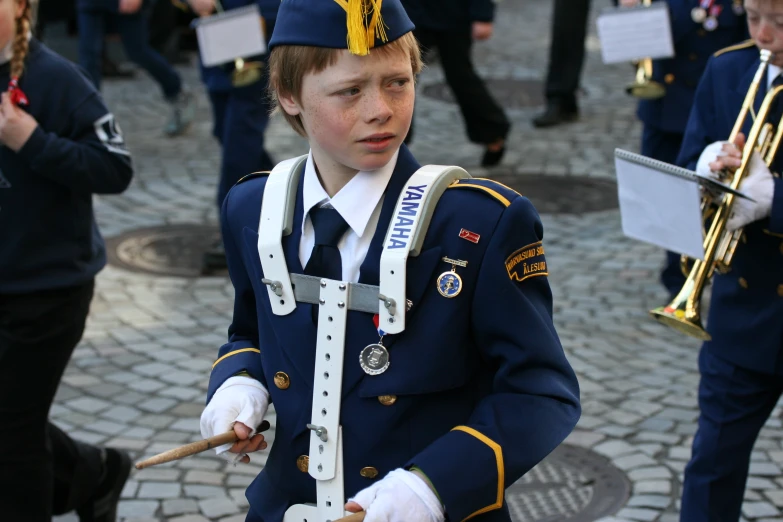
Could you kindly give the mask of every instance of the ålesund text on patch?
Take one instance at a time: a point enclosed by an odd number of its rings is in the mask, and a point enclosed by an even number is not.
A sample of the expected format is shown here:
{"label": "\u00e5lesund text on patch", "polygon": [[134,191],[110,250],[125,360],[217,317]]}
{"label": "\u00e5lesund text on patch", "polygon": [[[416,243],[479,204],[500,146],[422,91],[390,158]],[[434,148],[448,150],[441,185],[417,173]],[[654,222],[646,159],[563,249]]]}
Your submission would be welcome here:
{"label": "\u00e5lesund text on patch", "polygon": [[544,254],[544,248],[541,241],[539,241],[519,249],[512,253],[505,261],[505,266],[510,278],[515,281],[520,282],[528,278],[536,276],[544,276],[548,275],[547,266]]}

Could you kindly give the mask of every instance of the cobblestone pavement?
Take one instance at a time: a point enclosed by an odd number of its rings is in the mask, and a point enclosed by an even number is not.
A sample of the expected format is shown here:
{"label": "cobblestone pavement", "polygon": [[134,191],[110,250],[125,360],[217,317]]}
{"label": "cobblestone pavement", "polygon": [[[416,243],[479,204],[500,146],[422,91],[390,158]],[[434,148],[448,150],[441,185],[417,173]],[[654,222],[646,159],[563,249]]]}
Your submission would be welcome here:
{"label": "cobblestone pavement", "polygon": [[[696,426],[696,358],[699,344],[655,324],[645,311],[664,302],[666,295],[656,281],[663,254],[657,249],[622,237],[617,210],[580,214],[543,214],[559,333],[581,383],[584,413],[568,443],[594,450],[625,472],[633,485],[630,496],[621,511],[602,521],[675,521],[682,473]],[[199,438],[198,420],[203,404],[209,370],[230,320],[232,289],[227,278],[176,278],[134,273],[109,266],[99,277],[87,331],[68,368],[51,413],[54,420],[77,437],[90,442],[126,448],[138,459]],[[105,82],[105,96],[122,125],[134,155],[137,173],[132,187],[122,196],[97,198],[97,217],[107,238],[144,226],[215,223],[213,200],[220,151],[210,135],[212,117],[194,66],[180,69],[197,93],[202,116],[186,138],[168,140],[160,135],[166,112],[155,85],[141,73],[133,81]],[[613,178],[613,148],[637,149],[640,133],[632,102],[622,90],[634,73],[630,66],[603,66],[592,24],[579,123],[547,130],[533,130],[529,122],[540,107],[510,109],[514,126],[504,164],[494,172],[522,176],[541,173],[552,176],[554,184],[568,185],[575,177]],[[174,521],[179,522],[242,522],[247,504],[242,493],[263,464],[264,456],[255,456],[253,464],[233,467],[207,453],[175,463],[134,473],[123,494],[119,515],[126,522]],[[486,78],[540,80],[546,71],[551,2],[544,0],[507,0],[500,4],[495,40],[476,46],[476,63]],[[454,105],[422,96],[417,99],[415,153],[422,163],[461,164],[477,177],[488,174],[476,167],[482,150],[465,139],[460,115]],[[746,521],[783,521],[783,430],[777,409],[762,433],[754,452],[744,511]],[[304,143],[278,119],[268,131],[269,149],[280,159],[305,152]],[[420,77],[423,87],[442,81],[442,73],[435,64]],[[65,515],[56,522],[76,522],[74,515]],[[603,0],[594,4],[596,11],[610,2]]]}

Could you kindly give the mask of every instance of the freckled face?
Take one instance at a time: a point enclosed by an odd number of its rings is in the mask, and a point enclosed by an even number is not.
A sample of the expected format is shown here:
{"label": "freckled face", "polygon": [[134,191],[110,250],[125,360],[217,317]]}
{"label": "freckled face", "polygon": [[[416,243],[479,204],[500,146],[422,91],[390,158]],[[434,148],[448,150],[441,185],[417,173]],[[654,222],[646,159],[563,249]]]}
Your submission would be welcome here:
{"label": "freckled face", "polygon": [[750,35],[760,48],[769,50],[773,52],[772,64],[783,67],[783,2],[772,0],[745,0],[745,7]]}
{"label": "freckled face", "polygon": [[371,52],[369,56],[359,57],[342,50],[335,64],[318,73],[304,75],[301,93],[301,100],[283,108],[290,114],[300,114],[320,175],[350,176],[359,170],[372,171],[386,165],[400,146],[410,127],[414,105],[415,91],[410,57],[403,53],[388,53]]}

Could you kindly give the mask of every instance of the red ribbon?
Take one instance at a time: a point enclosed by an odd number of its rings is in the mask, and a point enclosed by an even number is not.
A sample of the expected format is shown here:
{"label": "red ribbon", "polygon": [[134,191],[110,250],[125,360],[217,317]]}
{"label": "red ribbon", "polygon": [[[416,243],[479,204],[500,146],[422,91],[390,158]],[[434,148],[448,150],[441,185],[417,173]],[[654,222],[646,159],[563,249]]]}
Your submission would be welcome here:
{"label": "red ribbon", "polygon": [[14,77],[9,82],[8,90],[11,100],[14,105],[26,106],[30,105],[28,99],[24,92],[20,88],[18,82],[18,78]]}

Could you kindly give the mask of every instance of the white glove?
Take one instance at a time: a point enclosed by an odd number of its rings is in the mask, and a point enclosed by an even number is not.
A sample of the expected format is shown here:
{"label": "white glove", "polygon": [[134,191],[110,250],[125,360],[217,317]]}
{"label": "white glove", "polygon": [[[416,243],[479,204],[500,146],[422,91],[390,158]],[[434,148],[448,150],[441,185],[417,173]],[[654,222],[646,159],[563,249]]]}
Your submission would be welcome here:
{"label": "white glove", "polygon": [[[235,422],[240,422],[251,428],[251,438],[266,414],[269,404],[269,392],[260,382],[252,378],[241,376],[235,376],[226,380],[218,389],[202,413],[200,420],[201,435],[205,438],[231,431]],[[235,462],[245,456],[226,453],[233,444],[226,444],[215,448],[216,453]]]}
{"label": "white glove", "polygon": [[718,180],[718,173],[713,172],[708,165],[717,160],[718,157],[725,155],[722,150],[723,146],[729,142],[725,141],[719,141],[711,144],[704,149],[699,158],[697,163],[696,170],[697,174],[717,180]]}
{"label": "white glove", "polygon": [[732,213],[727,222],[727,229],[732,232],[750,223],[770,216],[774,194],[774,179],[769,169],[757,151],[753,151],[751,159],[750,171],[740,185],[740,190],[755,201],[751,201],[740,197],[735,197],[732,209]]}
{"label": "white glove", "polygon": [[444,509],[437,497],[425,481],[413,473],[402,469],[396,469],[388,474],[385,478],[373,485],[359,492],[351,501],[355,502],[361,506],[366,512],[365,522],[443,522],[445,518]]}

